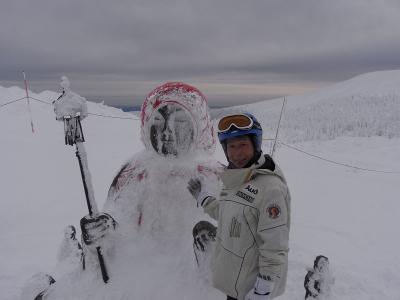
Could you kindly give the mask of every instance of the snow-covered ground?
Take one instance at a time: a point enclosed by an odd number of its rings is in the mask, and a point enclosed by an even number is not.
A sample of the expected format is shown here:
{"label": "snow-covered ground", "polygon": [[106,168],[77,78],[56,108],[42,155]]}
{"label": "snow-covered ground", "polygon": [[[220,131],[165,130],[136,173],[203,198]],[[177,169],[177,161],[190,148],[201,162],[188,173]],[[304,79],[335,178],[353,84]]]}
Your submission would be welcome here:
{"label": "snow-covered ground", "polygon": [[[400,220],[399,186],[400,174],[361,171],[330,163],[281,145],[274,156],[286,175],[292,195],[292,222],[290,242],[288,287],[286,292],[280,299],[299,300],[304,298],[303,282],[307,267],[311,266],[315,255],[323,254],[329,257],[336,281],[332,291],[332,299],[400,300],[400,263],[398,231]],[[31,100],[32,113],[36,134],[31,133],[26,101],[19,101],[0,108],[1,154],[0,159],[1,204],[0,227],[0,280],[1,300],[18,299],[21,287],[31,275],[40,271],[52,273],[64,227],[68,224],[78,225],[80,218],[87,213],[79,171],[73,147],[64,146],[63,125],[55,120],[52,106]],[[282,142],[312,154],[334,161],[369,169],[400,172],[400,70],[368,74],[314,93],[288,99],[280,135]],[[138,120],[107,118],[91,115],[83,123],[89,162],[96,198],[101,207],[112,179],[122,163],[133,154],[144,148],[140,140]],[[266,138],[273,137],[282,101],[278,99],[246,106],[263,122]],[[89,103],[89,113],[136,118],[130,114],[99,104]],[[0,88],[0,104],[25,96],[22,88]],[[31,96],[51,102],[59,95],[49,91]],[[140,281],[148,271],[143,267],[134,272]],[[215,158],[225,161],[222,151],[218,146]],[[180,299],[182,293],[177,291],[175,299]],[[192,257],[192,252],[178,254]],[[268,150],[270,146],[266,140],[264,147]],[[194,294],[192,299],[201,299]]]}

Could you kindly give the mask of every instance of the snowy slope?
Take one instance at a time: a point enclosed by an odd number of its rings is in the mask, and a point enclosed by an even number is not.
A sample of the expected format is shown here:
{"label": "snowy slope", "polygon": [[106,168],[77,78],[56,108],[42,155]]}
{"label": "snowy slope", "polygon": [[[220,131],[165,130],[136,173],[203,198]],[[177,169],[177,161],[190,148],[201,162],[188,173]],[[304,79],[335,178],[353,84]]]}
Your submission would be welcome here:
{"label": "snowy slope", "polygon": [[[315,140],[327,140],[342,136],[373,136],[400,137],[400,70],[393,71],[382,71],[365,74],[306,95],[294,96],[288,96],[280,132],[281,138],[287,142],[297,142]],[[275,99],[227,109],[222,109],[215,112],[214,116],[220,116],[229,111],[255,111],[264,126],[274,132],[278,122],[283,99]]]}
{"label": "snowy slope", "polygon": [[[302,285],[306,267],[311,266],[314,257],[321,253],[330,257],[333,272],[336,279],[332,299],[385,299],[400,300],[400,260],[397,228],[400,224],[398,194],[399,174],[359,171],[319,160],[287,147],[282,146],[277,149],[276,159],[286,174],[292,193],[292,221],[289,260],[289,277],[287,291],[280,299],[303,299],[304,294]],[[36,132],[31,134],[26,100],[0,108],[1,153],[0,160],[1,203],[0,228],[0,279],[1,299],[18,299],[21,285],[35,272],[52,272],[65,225],[72,224],[78,227],[79,219],[87,213],[77,164],[73,148],[64,145],[62,124],[55,121],[52,106],[31,100],[32,113]],[[370,169],[400,171],[400,139],[397,127],[400,117],[400,70],[367,74],[319,92],[289,99],[282,126],[282,141],[304,151],[335,161]],[[129,157],[143,148],[139,135],[139,122],[134,120],[106,118],[92,115],[83,122],[89,162],[96,198],[101,206],[105,199],[109,184],[121,164]],[[246,106],[264,123],[267,138],[273,135],[280,108],[279,100]],[[89,113],[132,118],[122,111],[99,104],[89,103]],[[25,96],[22,88],[0,88],[0,104]],[[31,96],[51,103],[59,94],[47,91]],[[343,123],[363,117],[364,126],[342,129]],[[138,267],[136,271],[138,283],[151,272],[144,267]],[[218,148],[215,158],[224,161],[222,151]],[[176,298],[191,291],[177,291]],[[193,253],[178,253],[190,258]],[[342,109],[342,116],[334,109]],[[200,295],[193,295],[193,299],[200,299]],[[384,129],[380,135],[375,129]],[[325,130],[320,129],[325,124]]]}

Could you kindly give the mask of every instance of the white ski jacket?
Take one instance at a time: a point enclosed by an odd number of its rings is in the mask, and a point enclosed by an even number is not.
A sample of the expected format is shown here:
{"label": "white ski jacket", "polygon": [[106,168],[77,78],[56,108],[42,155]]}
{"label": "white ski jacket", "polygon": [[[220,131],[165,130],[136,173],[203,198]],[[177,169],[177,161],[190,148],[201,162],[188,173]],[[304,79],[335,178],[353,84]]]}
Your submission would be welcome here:
{"label": "white ski jacket", "polygon": [[288,246],[290,223],[290,196],[286,181],[279,167],[275,166],[273,171],[261,168],[268,159],[274,165],[272,159],[268,156],[261,156],[258,162],[249,168],[237,169],[228,169],[222,174],[223,188],[218,199],[211,197],[206,200],[203,206],[205,212],[218,221],[216,244],[211,267],[213,276],[213,286],[226,294],[239,300],[243,300],[246,294],[253,288],[258,274],[269,277],[274,281],[274,287],[272,293],[272,298],[280,295],[285,291],[288,263]]}

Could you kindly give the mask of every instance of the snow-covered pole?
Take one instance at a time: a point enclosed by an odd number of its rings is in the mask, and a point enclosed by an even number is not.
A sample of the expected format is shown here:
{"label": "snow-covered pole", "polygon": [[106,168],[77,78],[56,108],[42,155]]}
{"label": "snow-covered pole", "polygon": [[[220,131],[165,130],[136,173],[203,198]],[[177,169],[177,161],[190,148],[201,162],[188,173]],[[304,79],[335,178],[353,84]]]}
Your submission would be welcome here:
{"label": "snow-covered pole", "polygon": [[23,70],[22,72],[24,79],[24,83],[26,95],[28,110],[30,118],[30,121],[32,133],[35,133],[34,128],[32,114],[31,110],[29,97],[28,90],[28,86],[25,72]]}
{"label": "snow-covered pole", "polygon": [[76,145],[76,156],[78,160],[80,168],[83,185],[84,188],[89,215],[91,216],[98,213],[98,209],[97,204],[95,200],[94,194],[94,190],[92,184],[91,175],[88,167],[87,154],[85,147],[83,143],[85,141],[84,138],[80,119],[81,119],[79,112],[75,117],[64,116],[65,132],[65,139],[66,145]]}
{"label": "snow-covered pole", "polygon": [[284,97],[284,99],[281,110],[279,119],[277,128],[274,142],[271,153],[271,157],[273,157],[275,151],[278,138],[279,131],[282,117],[284,109],[284,107],[286,103],[286,97]]}
{"label": "snow-covered pole", "polygon": [[[81,121],[83,119],[88,115],[85,97],[84,98],[74,93],[70,89],[70,85],[68,79],[63,75],[61,85],[63,88],[63,93],[54,103],[54,108],[56,115],[56,119],[64,122],[65,143],[72,146],[76,144],[76,156],[78,160],[89,214],[91,216],[98,213],[98,208],[94,196],[94,192],[92,184],[91,175],[88,167],[87,154],[83,142],[85,141],[82,128]],[[103,281],[107,283],[109,279],[104,260],[100,247],[96,247],[99,263],[101,269]]]}

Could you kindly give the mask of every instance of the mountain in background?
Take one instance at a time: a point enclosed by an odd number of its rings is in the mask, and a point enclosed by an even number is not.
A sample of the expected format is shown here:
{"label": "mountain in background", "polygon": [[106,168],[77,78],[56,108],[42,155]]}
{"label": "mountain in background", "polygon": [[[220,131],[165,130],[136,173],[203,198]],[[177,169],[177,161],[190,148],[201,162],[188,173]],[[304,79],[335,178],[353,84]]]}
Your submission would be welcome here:
{"label": "mountain in background", "polygon": [[[341,136],[352,136],[365,137],[369,136],[400,137],[400,70],[393,71],[383,71],[368,73],[314,92],[296,96],[288,96],[282,119],[280,138],[290,143],[314,140],[329,140]],[[225,114],[233,112],[253,111],[265,128],[270,131],[270,135],[275,132],[284,98],[280,98],[236,107],[213,110],[213,117],[218,118]]]}
{"label": "mountain in background", "polygon": [[[373,136],[400,137],[400,70],[367,73],[316,91],[302,95],[288,96],[282,120],[280,135],[282,139],[288,142],[299,142],[317,139],[327,140],[342,136]],[[275,131],[279,118],[280,111],[282,107],[283,98],[279,98],[241,106],[226,108],[211,109],[211,114],[214,119],[231,112],[254,111],[256,116],[267,130],[269,129],[271,136]],[[25,97],[25,91],[17,86],[8,88],[0,87],[0,105],[13,100]],[[124,115],[123,111],[131,107],[116,108],[114,109],[102,103],[89,102],[89,110],[96,114],[106,114],[107,110],[120,117]],[[59,97],[59,93],[47,91],[36,94],[30,92],[32,105],[39,104],[36,99],[50,103]],[[26,100],[21,100],[22,108]]]}

